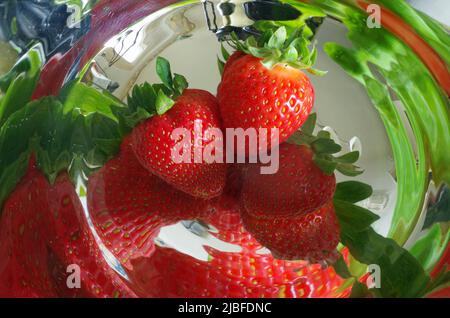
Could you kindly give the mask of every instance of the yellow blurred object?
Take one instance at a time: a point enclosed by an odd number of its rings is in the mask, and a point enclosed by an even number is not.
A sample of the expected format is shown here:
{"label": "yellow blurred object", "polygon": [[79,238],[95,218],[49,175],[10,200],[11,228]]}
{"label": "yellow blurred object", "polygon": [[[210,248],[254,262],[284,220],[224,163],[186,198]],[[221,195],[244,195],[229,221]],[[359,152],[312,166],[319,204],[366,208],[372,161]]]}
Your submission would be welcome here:
{"label": "yellow blurred object", "polygon": [[8,72],[11,68],[16,62],[18,58],[18,53],[9,43],[2,41],[0,41],[0,52],[2,52],[0,59],[0,76]]}

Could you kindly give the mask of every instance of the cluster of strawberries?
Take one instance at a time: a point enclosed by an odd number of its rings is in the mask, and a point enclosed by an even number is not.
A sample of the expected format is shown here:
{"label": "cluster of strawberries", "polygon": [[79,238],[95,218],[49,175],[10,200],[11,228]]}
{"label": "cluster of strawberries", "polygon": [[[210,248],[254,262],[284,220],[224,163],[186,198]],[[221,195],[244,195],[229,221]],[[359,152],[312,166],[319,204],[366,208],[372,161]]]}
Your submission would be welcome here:
{"label": "cluster of strawberries", "polygon": [[[336,256],[335,249],[339,241],[339,228],[332,201],[336,183],[334,172],[324,171],[314,162],[315,148],[307,143],[299,145],[285,142],[304,124],[311,112],[314,102],[314,90],[309,79],[301,69],[292,66],[290,62],[283,63],[279,62],[269,66],[264,63],[268,58],[254,56],[248,48],[240,44],[236,52],[226,57],[227,61],[223,66],[221,83],[219,84],[217,98],[206,91],[194,89],[183,89],[164,114],[155,116],[141,123],[132,131],[130,139],[131,147],[142,167],[177,189],[197,199],[211,200],[221,195],[225,188],[232,191],[239,204],[241,215],[246,229],[277,258],[294,260],[305,259],[313,262],[332,261]],[[247,130],[252,127],[257,133],[263,129],[279,131],[279,144],[270,143],[265,147],[279,152],[279,170],[272,174],[261,174],[261,163],[226,164],[221,162],[174,163],[171,149],[175,147],[177,140],[173,140],[171,133],[176,128],[182,128],[193,133],[197,119],[202,119],[203,132],[212,127],[223,130],[230,128]],[[296,38],[288,38],[281,27],[271,38],[269,42],[279,42],[273,49],[290,46]],[[169,91],[169,97],[177,90],[175,86],[177,75],[159,73]],[[213,137],[205,133],[202,144],[206,147],[215,141]],[[167,61],[159,57],[157,69],[169,69]],[[188,155],[194,159],[195,154],[193,150]],[[246,154],[251,155],[247,147]],[[229,180],[233,174],[233,183]],[[259,143],[256,152],[261,148]]]}
{"label": "cluster of strawberries", "polygon": [[[119,155],[90,177],[87,196],[89,212],[102,243],[114,254],[126,271],[132,283],[133,289],[139,296],[152,297],[305,297],[339,296],[336,290],[344,281],[331,268],[323,269],[320,264],[311,264],[305,261],[291,261],[274,258],[271,254],[261,253],[262,246],[249,231],[245,230],[239,196],[242,186],[242,171],[234,165],[229,166],[226,185],[220,196],[210,199],[197,198],[177,189],[143,167],[134,154],[132,138],[128,137],[124,141]],[[171,248],[161,246],[155,242],[162,227],[193,219],[216,231],[208,232],[220,240],[241,247],[241,252],[225,252],[204,245],[209,255],[208,261],[202,261]]]}
{"label": "cluster of strawberries", "polygon": [[[332,270],[305,266],[310,263],[335,260],[339,229],[332,202],[336,184],[333,171],[324,171],[317,164],[317,148],[306,142],[299,145],[285,142],[307,121],[314,103],[314,89],[301,68],[310,69],[315,54],[299,57],[303,45],[298,34],[287,36],[285,28],[279,28],[264,44],[236,42],[236,53],[226,57],[217,97],[203,90],[188,89],[186,80],[179,74],[172,75],[167,61],[159,57],[157,70],[164,84],[141,86],[129,99],[129,104],[138,104],[154,115],[136,126],[123,141],[119,153],[89,178],[87,197],[88,211],[102,244],[117,258],[128,274],[128,282],[109,266],[84,214],[83,206],[67,174],[63,172],[51,186],[32,159],[27,173],[5,203],[0,228],[0,296],[45,297],[65,296],[104,297],[164,296],[179,297],[206,297],[319,296],[327,295],[341,283]],[[220,162],[175,163],[171,151],[177,142],[171,138],[172,131],[180,127],[192,132],[198,119],[202,120],[204,132],[209,128],[257,128],[278,129],[280,133],[279,144],[270,144],[269,148],[280,152],[279,170],[273,174],[260,174],[261,163],[227,164]],[[213,261],[204,263],[172,250],[154,245],[161,227],[190,219],[199,219],[218,228],[218,238],[243,248],[242,253],[226,253],[207,248]],[[81,287],[68,289],[66,267],[76,263],[81,269]],[[204,134],[203,147],[214,141],[212,137]],[[262,247],[268,248],[272,254],[259,253]]]}

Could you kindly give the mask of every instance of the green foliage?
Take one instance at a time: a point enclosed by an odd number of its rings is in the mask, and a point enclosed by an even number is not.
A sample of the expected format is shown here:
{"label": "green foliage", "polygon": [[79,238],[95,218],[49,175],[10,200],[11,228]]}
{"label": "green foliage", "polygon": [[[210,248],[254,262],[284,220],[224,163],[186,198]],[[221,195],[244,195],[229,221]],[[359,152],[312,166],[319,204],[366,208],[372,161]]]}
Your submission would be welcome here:
{"label": "green foliage", "polygon": [[40,67],[42,63],[37,49],[32,49],[24,56],[23,56],[9,72],[0,77],[0,89],[4,94],[0,101],[0,128],[9,116],[26,105],[26,104],[30,99],[35,88],[40,74]]}
{"label": "green foliage", "polygon": [[439,193],[436,202],[429,206],[424,224],[424,228],[429,228],[434,224],[440,222],[444,223],[446,222],[450,222],[450,188],[448,185],[444,185],[442,189]]}
{"label": "green foliage", "polygon": [[359,157],[359,152],[355,151],[336,157],[334,154],[341,152],[342,147],[335,142],[327,131],[321,131],[314,135],[314,131],[316,124],[316,114],[312,112],[301,128],[301,130],[293,134],[288,140],[288,142],[300,145],[305,145],[311,148],[314,152],[314,162],[322,171],[328,175],[333,174],[337,170],[344,175],[349,176],[356,176],[364,172],[357,166],[355,164]]}
{"label": "green foliage", "polygon": [[[381,297],[415,297],[423,295],[432,285],[430,279],[417,259],[393,240],[379,235],[372,229],[371,224],[377,220],[378,216],[354,203],[367,197],[371,192],[370,186],[359,182],[351,183],[345,182],[337,185],[338,190],[334,200],[335,209],[341,228],[341,242],[347,247],[354,258],[362,264],[375,264],[379,266],[381,271],[381,277],[380,288],[373,288],[369,290],[373,295]],[[366,293],[364,287],[357,283],[352,290],[352,297],[363,297]],[[349,278],[350,272],[345,268],[342,259],[335,267],[343,278]]]}
{"label": "green foliage", "polygon": [[448,231],[448,226],[443,224],[435,223],[424,236],[417,240],[410,250],[410,252],[422,265],[427,272],[431,272],[439,261],[445,252],[449,245],[450,239],[450,231]]}
{"label": "green foliage", "polygon": [[[410,48],[384,29],[368,29],[364,23],[364,14],[347,6],[342,6],[341,11],[343,21],[349,30],[349,38],[353,44],[354,48],[347,48],[335,43],[327,43],[324,48],[327,54],[351,76],[364,85],[373,104],[379,113],[391,143],[396,169],[396,177],[398,186],[396,207],[389,235],[400,244],[404,244],[412,232],[419,218],[422,208],[430,164],[436,184],[443,181],[450,182],[449,157],[450,153],[446,151],[450,146],[450,122],[448,110],[448,101],[426,68]],[[403,104],[415,137],[415,148],[411,143],[400,114],[391,97],[392,91],[399,97]],[[369,64],[378,71],[377,77],[369,68]],[[385,85],[378,79],[379,75],[387,81]]]}
{"label": "green foliage", "polygon": [[[276,23],[264,21],[263,23],[258,23],[254,25],[262,34],[260,37],[251,36],[244,41],[241,41],[234,32],[231,37],[232,39],[229,44],[235,49],[256,57],[261,58],[263,65],[269,69],[280,63],[285,64],[297,69],[304,69],[315,75],[323,75],[327,73],[313,68],[317,58],[317,49],[313,46],[309,49],[311,43],[304,34],[304,27],[296,27],[280,26]],[[219,69],[223,62],[219,58]],[[222,54],[225,60],[228,53]]]}
{"label": "green foliage", "polygon": [[156,71],[163,84],[152,84],[146,83],[134,86],[131,95],[128,96],[128,109],[118,109],[116,116],[124,119],[125,126],[132,128],[139,122],[157,114],[162,115],[168,111],[175,103],[176,98],[182,95],[185,89],[188,88],[188,83],[184,76],[177,74],[172,74],[171,68],[169,62],[162,57],[158,57],[156,63]]}

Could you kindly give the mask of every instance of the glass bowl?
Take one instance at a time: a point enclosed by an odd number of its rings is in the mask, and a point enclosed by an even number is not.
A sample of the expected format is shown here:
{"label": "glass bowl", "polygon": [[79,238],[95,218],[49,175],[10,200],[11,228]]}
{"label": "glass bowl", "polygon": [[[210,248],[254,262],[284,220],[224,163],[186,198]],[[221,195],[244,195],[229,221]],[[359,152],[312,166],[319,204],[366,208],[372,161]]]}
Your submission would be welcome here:
{"label": "glass bowl", "polygon": [[[126,174],[113,181],[123,183],[120,194],[111,197],[108,180],[93,176],[111,157],[97,150],[112,142],[99,132],[90,148],[80,141],[85,135],[80,131],[66,131],[70,150],[79,149],[64,167],[53,171],[45,165],[45,159],[36,151],[37,166],[48,173],[51,186],[65,182],[60,178],[69,177],[76,194],[69,197],[77,213],[78,226],[73,231],[87,231],[86,238],[65,247],[64,255],[78,249],[78,267],[91,263],[82,257],[96,258],[109,269],[94,270],[83,276],[81,284],[96,286],[97,295],[135,297],[349,297],[356,280],[373,285],[375,296],[402,296],[385,287],[393,281],[406,290],[407,283],[393,279],[405,259],[419,265],[424,277],[436,277],[448,260],[449,230],[443,224],[448,221],[449,179],[449,127],[448,98],[449,86],[448,65],[441,44],[449,41],[436,21],[416,11],[403,2],[375,1],[375,8],[362,1],[289,1],[284,2],[307,16],[319,16],[313,38],[318,48],[317,68],[329,71],[324,77],[310,76],[316,92],[314,111],[317,115],[317,131],[326,130],[343,151],[360,151],[359,165],[365,173],[352,178],[336,173],[337,182],[355,180],[369,184],[373,189],[372,195],[356,204],[380,217],[371,225],[375,231],[362,248],[370,254],[385,253],[379,257],[366,257],[350,238],[338,247],[351,273],[346,276],[336,264],[311,264],[306,260],[277,260],[243,228],[238,207],[223,200],[219,202],[220,209],[196,212],[187,218],[171,218],[143,208],[122,212],[108,209],[110,202],[133,200],[133,174]],[[221,55],[220,39],[229,26],[244,28],[255,22],[248,17],[267,12],[248,7],[259,1],[143,1],[133,2],[115,1],[87,1],[82,7],[34,3],[5,7],[8,17],[5,35],[16,48],[3,44],[5,70],[28,59],[37,64],[35,88],[31,98],[37,100],[48,95],[56,95],[70,107],[79,108],[82,115],[93,118],[87,130],[105,129],[109,122],[97,120],[92,114],[99,111],[101,98],[94,93],[106,96],[111,104],[126,103],[134,85],[159,82],[155,70],[157,56],[170,60],[172,69],[188,78],[190,87],[201,88],[215,94],[220,80],[216,57]],[[56,137],[47,143],[50,160],[66,153]],[[47,13],[47,19],[27,23],[25,18],[37,11]],[[59,289],[57,296],[82,296],[85,291]],[[376,272],[381,267],[381,288],[366,279]],[[99,270],[111,283],[105,287],[93,278]],[[390,241],[381,239],[383,246],[379,247],[372,237],[393,238],[395,248],[389,247]],[[4,198],[7,212],[11,210],[12,187]],[[91,256],[82,254],[84,241],[90,241]],[[418,287],[416,296],[428,295],[432,290]],[[381,14],[380,27],[374,25],[377,11]],[[55,198],[60,198],[56,190],[49,190]],[[15,63],[17,50],[22,59]],[[3,212],[3,220],[12,214]],[[58,28],[62,20],[68,25]],[[61,262],[61,268],[71,265]]]}

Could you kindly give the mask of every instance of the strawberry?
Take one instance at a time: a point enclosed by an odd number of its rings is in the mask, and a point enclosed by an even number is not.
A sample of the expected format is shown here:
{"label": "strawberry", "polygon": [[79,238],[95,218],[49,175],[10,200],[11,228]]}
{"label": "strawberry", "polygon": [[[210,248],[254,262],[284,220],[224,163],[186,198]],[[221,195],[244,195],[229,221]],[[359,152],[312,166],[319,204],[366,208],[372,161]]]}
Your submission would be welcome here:
{"label": "strawberry", "polygon": [[243,182],[244,178],[243,177],[249,165],[243,164],[228,164],[227,174],[226,185],[224,189],[224,193],[236,198],[240,196],[242,190]]}
{"label": "strawberry", "polygon": [[49,188],[48,183],[43,175],[36,169],[35,164],[31,163],[27,172],[6,201],[1,215],[0,228],[0,297],[56,297],[57,295],[47,267],[47,247],[45,242],[48,238],[44,230],[46,213],[49,208],[45,198],[45,193]]}
{"label": "strawberry", "polygon": [[[203,155],[206,147],[211,143],[222,142],[221,136],[207,135],[207,130],[211,128],[221,129],[221,122],[216,98],[208,92],[195,89],[186,89],[187,85],[185,80],[180,80],[181,76],[177,75],[172,79],[169,63],[160,57],[157,62],[157,69],[161,78],[166,85],[164,89],[169,92],[170,99],[159,85],[154,89],[147,85],[147,90],[159,91],[154,99],[154,105],[149,107],[155,107],[158,114],[141,123],[132,131],[133,149],[139,161],[144,167],[176,188],[193,196],[205,199],[213,198],[221,194],[225,184],[226,172],[225,164],[205,157],[199,158],[198,154]],[[172,139],[172,134],[176,128],[183,129],[188,133],[188,140],[187,144],[190,149],[183,148],[175,150],[177,145],[182,146],[181,139]],[[171,156],[174,150],[181,155],[181,151],[186,152],[186,161],[178,162]],[[195,141],[195,147],[192,141],[197,121],[202,125],[197,129],[202,134],[200,139]],[[211,154],[218,157],[223,161],[223,156],[213,150]],[[137,98],[132,96],[131,102]]]}
{"label": "strawberry", "polygon": [[242,217],[245,227],[261,244],[269,249],[275,258],[289,260],[307,260],[313,263],[323,261],[335,262],[337,255],[335,250],[339,242],[339,237],[340,233],[339,226],[332,202],[332,200],[315,211],[295,216],[263,218],[258,218],[244,210],[242,212]]}
{"label": "strawberry", "polygon": [[[122,279],[108,264],[104,258],[95,240],[84,215],[81,203],[68,176],[64,173],[57,177],[54,185],[50,185],[44,175],[38,170],[34,160],[30,162],[28,171],[5,203],[0,221],[0,235],[2,239],[0,245],[0,280],[1,286],[0,295],[6,297],[112,297],[116,296],[129,297],[135,296]],[[81,288],[69,289],[66,282],[68,277],[66,270],[70,264],[78,265],[80,269],[80,276]]]}
{"label": "strawberry", "polygon": [[206,210],[209,203],[202,199],[197,199],[177,190],[142,167],[132,151],[131,138],[126,138],[123,143],[119,155],[115,158],[107,162],[105,166],[91,176],[88,185],[88,206],[91,217],[99,235],[105,245],[121,262],[127,268],[132,269],[130,259],[140,257],[150,257],[154,250],[154,240],[158,234],[161,227],[198,216]]}
{"label": "strawberry", "polygon": [[[111,267],[105,259],[102,251],[94,237],[85,215],[82,205],[67,174],[60,174],[54,184],[48,192],[49,208],[47,218],[49,225],[49,240],[47,245],[52,253],[53,262],[49,262],[49,268],[59,275],[55,275],[55,281],[59,291],[59,296],[82,297],[136,297],[135,293],[130,289],[119,275]],[[77,264],[81,270],[81,289],[68,290],[65,279],[61,280],[61,269],[64,274],[69,264]]]}
{"label": "strawberry", "polygon": [[227,252],[204,246],[210,256],[207,261],[201,261],[170,248],[156,247],[153,257],[133,259],[134,270],[132,274],[132,282],[141,289],[146,291],[146,296],[155,297],[239,297],[320,297],[339,296],[333,292],[342,284],[342,279],[338,277],[332,268],[322,269],[319,264],[310,265],[303,261],[287,261],[274,259],[270,254],[259,253],[262,247],[243,227],[239,212],[239,202],[231,196],[224,195],[221,199],[217,200],[212,214],[201,219],[219,232],[210,234],[223,241],[240,246],[242,250],[238,252]]}
{"label": "strawberry", "polygon": [[[224,128],[247,128],[267,129],[267,149],[279,144],[272,144],[277,141],[269,137],[276,127],[279,131],[279,143],[284,142],[305,122],[314,105],[314,89],[309,79],[300,69],[307,69],[312,71],[311,66],[315,61],[316,49],[310,54],[308,50],[306,41],[299,32],[293,32],[289,38],[285,27],[280,27],[277,31],[264,35],[259,41],[252,37],[244,43],[234,39],[234,46],[240,53],[232,55],[223,67],[222,79],[218,89],[218,100]],[[244,149],[242,145],[237,145],[236,152],[248,154],[248,149]],[[261,150],[264,139],[260,139],[258,145],[258,150]],[[258,131],[259,138],[263,138]]]}
{"label": "strawberry", "polygon": [[243,183],[242,197],[241,203],[246,212],[257,217],[293,216],[300,215],[316,210],[332,199],[336,185],[336,180],[334,174],[330,175],[325,174],[313,161],[314,154],[312,149],[304,145],[297,145],[285,143],[279,147],[279,169],[277,173],[273,174],[260,174],[260,165],[249,165]]}
{"label": "strawberry", "polygon": [[227,59],[227,63],[224,66],[223,72],[226,72],[229,67],[234,64],[237,60],[246,55],[244,52],[240,51],[236,51]]}
{"label": "strawberry", "polygon": [[210,212],[201,219],[218,230],[216,234],[214,234],[217,238],[223,241],[234,244],[239,244],[252,239],[250,234],[243,231],[241,222],[239,201],[232,194],[224,193],[223,195],[211,202]]}

